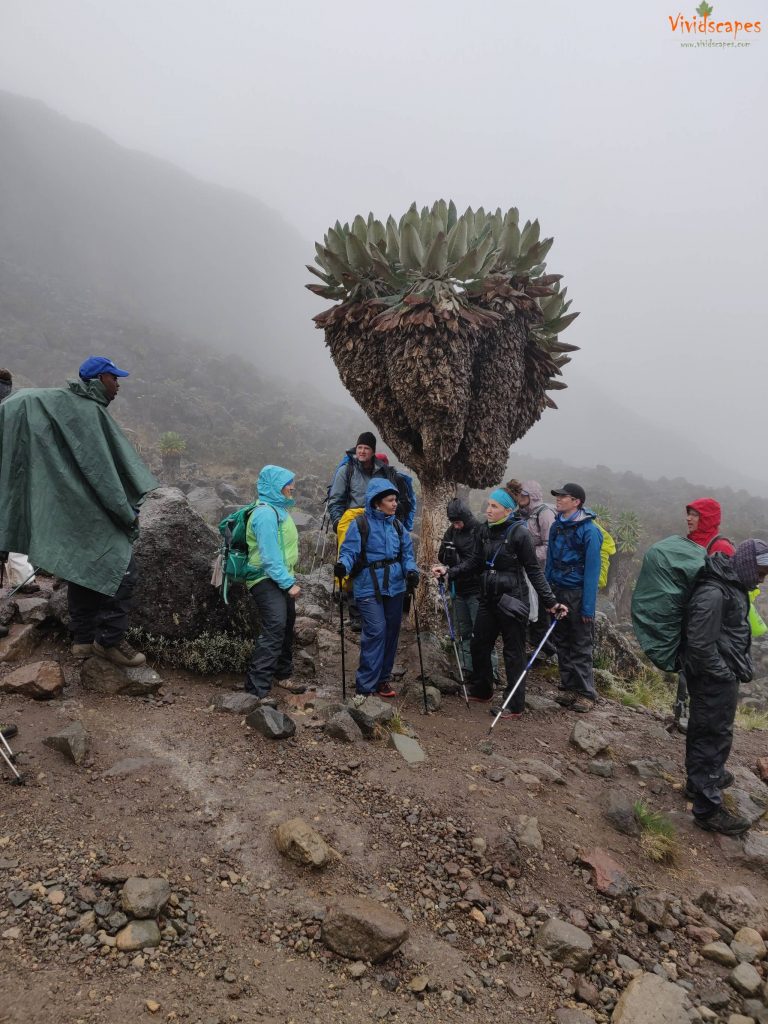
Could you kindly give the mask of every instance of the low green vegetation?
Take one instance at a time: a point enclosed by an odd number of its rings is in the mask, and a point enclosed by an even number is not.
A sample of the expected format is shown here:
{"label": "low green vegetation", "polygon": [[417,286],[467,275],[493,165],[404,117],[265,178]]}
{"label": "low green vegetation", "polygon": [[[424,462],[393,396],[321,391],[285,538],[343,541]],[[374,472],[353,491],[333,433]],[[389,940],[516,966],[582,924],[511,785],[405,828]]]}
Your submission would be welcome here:
{"label": "low green vegetation", "polygon": [[634,804],[634,813],[641,830],[640,845],[645,854],[654,862],[670,864],[676,861],[679,853],[679,849],[676,830],[674,826],[663,814],[651,810],[641,799]]}
{"label": "low green vegetation", "polygon": [[747,705],[738,707],[736,712],[735,723],[738,728],[749,731],[753,730],[768,731],[768,711],[760,710]]}
{"label": "low green vegetation", "polygon": [[674,701],[674,690],[663,675],[650,669],[641,672],[630,681],[620,679],[605,670],[596,672],[597,690],[606,697],[617,701],[627,707],[644,707],[659,711],[671,711]]}
{"label": "low green vegetation", "polygon": [[174,640],[150,634],[142,630],[134,628],[128,632],[128,638],[131,643],[144,652],[149,660],[204,675],[212,675],[224,673],[241,673],[246,670],[253,648],[252,639],[223,632],[211,633],[205,632],[190,640]]}

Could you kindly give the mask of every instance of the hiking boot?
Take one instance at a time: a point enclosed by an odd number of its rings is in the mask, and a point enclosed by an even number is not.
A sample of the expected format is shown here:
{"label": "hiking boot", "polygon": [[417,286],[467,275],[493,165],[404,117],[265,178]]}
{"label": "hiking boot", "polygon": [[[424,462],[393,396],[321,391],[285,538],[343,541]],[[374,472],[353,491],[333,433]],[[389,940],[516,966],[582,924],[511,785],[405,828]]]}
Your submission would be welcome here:
{"label": "hiking boot", "polygon": [[517,720],[523,718],[523,712],[513,712],[508,709],[502,709],[502,704],[499,704],[489,709],[489,714],[494,717],[500,714],[501,720]]}
{"label": "hiking boot", "polygon": [[[718,785],[719,790],[727,789],[732,786],[735,780],[734,774],[729,771],[725,770],[721,780]],[[694,789],[691,787],[690,782],[686,782],[686,785],[683,794],[687,800],[693,800],[696,794]]]}
{"label": "hiking boot", "polygon": [[85,643],[73,643],[71,649],[71,653],[74,658],[86,658],[96,653],[94,649],[93,641]]}
{"label": "hiking boot", "polygon": [[572,703],[568,705],[569,709],[577,713],[589,713],[593,708],[595,702],[584,694],[576,694]]}
{"label": "hiking boot", "polygon": [[99,656],[121,667],[137,667],[145,664],[146,660],[144,653],[136,651],[124,637],[119,643],[113,646],[105,647],[94,640],[93,647],[93,652]]}
{"label": "hiking boot", "polygon": [[472,702],[487,704],[491,702],[494,694],[480,691],[469,691],[468,700]]}
{"label": "hiking boot", "polygon": [[289,678],[287,679],[275,679],[275,685],[293,694],[302,694],[306,692],[307,686],[304,684]]}
{"label": "hiking boot", "polygon": [[397,697],[397,692],[392,687],[391,682],[383,682],[378,685],[376,693],[381,698],[391,699]]}
{"label": "hiking boot", "polygon": [[713,813],[707,816],[694,815],[695,824],[703,830],[715,832],[725,835],[738,836],[749,830],[750,826],[749,820],[737,816],[730,813],[724,808],[720,808]]}
{"label": "hiking boot", "polygon": [[557,704],[565,708],[570,708],[576,700],[577,695],[571,690],[565,690],[554,697]]}
{"label": "hiking boot", "polygon": [[14,724],[0,724],[0,732],[5,739],[9,740],[16,736],[18,732],[18,727]]}

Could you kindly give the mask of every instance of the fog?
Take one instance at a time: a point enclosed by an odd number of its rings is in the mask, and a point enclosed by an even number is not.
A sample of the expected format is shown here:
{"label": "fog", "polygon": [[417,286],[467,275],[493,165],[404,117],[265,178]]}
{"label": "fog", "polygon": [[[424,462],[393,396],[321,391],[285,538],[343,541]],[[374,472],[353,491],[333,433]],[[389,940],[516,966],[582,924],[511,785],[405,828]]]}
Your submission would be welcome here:
{"label": "fog", "polygon": [[[522,219],[539,217],[544,234],[556,236],[547,265],[563,275],[580,316],[567,339],[583,347],[565,373],[573,389],[519,445],[525,451],[655,473],[765,486],[761,445],[768,366],[759,298],[766,269],[766,133],[761,127],[768,74],[768,18],[760,35],[740,36],[741,48],[685,47],[668,22],[681,9],[663,0],[634,5],[599,2],[411,2],[266,5],[242,0],[5,0],[0,13],[0,88],[43,101],[55,110],[100,129],[123,145],[165,158],[198,177],[251,194],[284,218],[306,242],[306,263],[328,224],[373,210],[380,218],[444,196],[462,206],[519,207]],[[339,400],[343,392],[308,317],[324,305],[301,292],[307,273],[296,263],[296,301],[308,314],[303,344],[312,355],[313,379]],[[730,0],[713,14],[746,22],[766,14],[755,0]]]}

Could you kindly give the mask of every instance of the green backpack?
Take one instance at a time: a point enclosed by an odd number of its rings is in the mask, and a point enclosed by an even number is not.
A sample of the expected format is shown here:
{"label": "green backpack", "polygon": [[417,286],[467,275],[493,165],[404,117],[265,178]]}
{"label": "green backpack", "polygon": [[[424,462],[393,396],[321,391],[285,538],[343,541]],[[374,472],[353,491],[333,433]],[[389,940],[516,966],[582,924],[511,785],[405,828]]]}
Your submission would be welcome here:
{"label": "green backpack", "polygon": [[679,671],[679,653],[682,637],[686,608],[695,584],[709,551],[719,536],[713,537],[706,548],[682,536],[673,535],[653,545],[645,554],[632,597],[631,614],[635,635],[643,651],[656,667],[665,672]]}
{"label": "green backpack", "polygon": [[[249,565],[249,556],[247,538],[247,532],[251,516],[254,510],[261,502],[256,501],[231,513],[220,522],[218,528],[222,538],[220,553],[221,577],[221,592],[224,602],[228,603],[228,587],[233,584],[245,584],[263,574],[259,567]],[[273,509],[278,522],[279,529],[279,517],[277,511]]]}

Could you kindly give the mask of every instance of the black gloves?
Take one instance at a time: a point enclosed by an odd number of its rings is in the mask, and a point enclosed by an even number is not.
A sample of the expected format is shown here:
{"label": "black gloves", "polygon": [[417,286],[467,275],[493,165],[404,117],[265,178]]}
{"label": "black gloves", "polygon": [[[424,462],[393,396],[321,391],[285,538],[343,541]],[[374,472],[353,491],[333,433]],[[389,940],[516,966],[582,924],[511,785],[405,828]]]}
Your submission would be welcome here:
{"label": "black gloves", "polygon": [[339,561],[334,564],[334,574],[335,578],[341,581],[348,575],[347,570],[343,562]]}
{"label": "black gloves", "polygon": [[415,593],[420,581],[420,575],[418,571],[412,570],[406,573],[407,591],[412,594]]}

